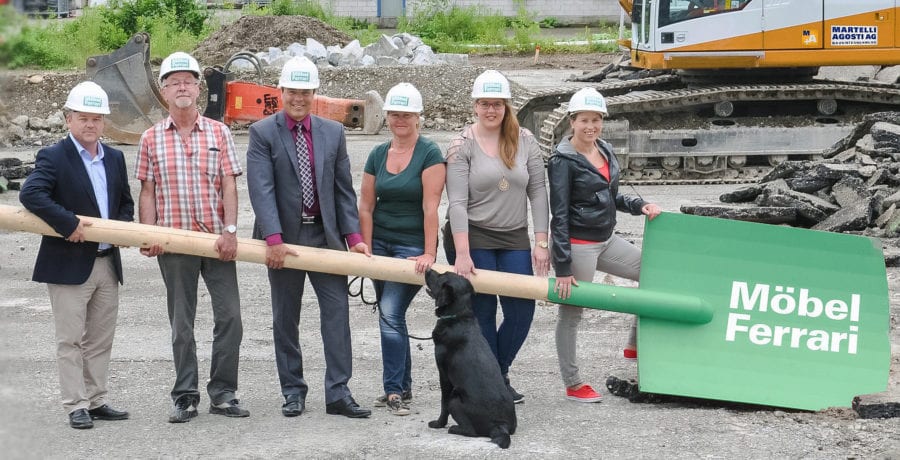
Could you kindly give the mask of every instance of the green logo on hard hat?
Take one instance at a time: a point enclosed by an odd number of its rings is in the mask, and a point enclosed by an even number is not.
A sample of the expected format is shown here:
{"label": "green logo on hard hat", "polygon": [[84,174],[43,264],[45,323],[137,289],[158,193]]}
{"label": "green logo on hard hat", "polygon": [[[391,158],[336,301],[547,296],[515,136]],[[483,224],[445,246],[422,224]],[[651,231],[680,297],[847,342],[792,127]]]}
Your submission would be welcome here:
{"label": "green logo on hard hat", "polygon": [[307,71],[295,71],[290,73],[290,80],[293,82],[310,82],[310,73]]}
{"label": "green logo on hard hat", "polygon": [[495,82],[489,82],[483,84],[483,92],[488,93],[502,93],[502,84]]}
{"label": "green logo on hard hat", "polygon": [[92,96],[85,96],[83,99],[83,105],[86,107],[102,107],[102,99],[98,97]]}
{"label": "green logo on hard hat", "polygon": [[172,69],[190,69],[190,63],[189,59],[185,58],[174,58],[171,60],[170,67]]}
{"label": "green logo on hard hat", "polygon": [[390,105],[397,105],[408,106],[409,104],[409,98],[405,96],[392,96],[389,102]]}
{"label": "green logo on hard hat", "polygon": [[603,103],[603,99],[596,97],[585,97],[584,103],[586,105],[602,107],[604,105]]}

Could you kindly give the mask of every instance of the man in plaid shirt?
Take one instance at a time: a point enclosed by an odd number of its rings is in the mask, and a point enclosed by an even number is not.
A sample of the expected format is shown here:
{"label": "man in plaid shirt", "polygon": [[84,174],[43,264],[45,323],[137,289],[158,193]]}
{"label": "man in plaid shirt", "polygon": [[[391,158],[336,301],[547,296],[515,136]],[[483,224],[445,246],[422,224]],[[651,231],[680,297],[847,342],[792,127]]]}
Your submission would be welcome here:
{"label": "man in plaid shirt", "polygon": [[139,215],[141,223],[221,235],[215,242],[218,259],[164,252],[159,243],[140,250],[143,255],[157,258],[167,292],[168,314],[172,331],[172,342],[176,379],[171,395],[174,405],[169,417],[170,423],[184,423],[196,416],[200,397],[198,389],[198,369],[193,327],[196,314],[198,279],[202,275],[210,294],[215,326],[209,382],[206,387],[210,398],[210,413],[234,417],[247,417],[250,413],[241,407],[237,398],[239,351],[242,338],[242,326],[235,260],[237,245],[236,233],[237,201],[236,179],[242,172],[230,130],[222,123],[201,116],[196,104],[200,91],[200,68],[196,60],[186,53],[175,52],[162,62],[159,80],[161,93],[169,108],[170,115],[143,133],[136,165],[136,178],[142,182],[139,200]]}

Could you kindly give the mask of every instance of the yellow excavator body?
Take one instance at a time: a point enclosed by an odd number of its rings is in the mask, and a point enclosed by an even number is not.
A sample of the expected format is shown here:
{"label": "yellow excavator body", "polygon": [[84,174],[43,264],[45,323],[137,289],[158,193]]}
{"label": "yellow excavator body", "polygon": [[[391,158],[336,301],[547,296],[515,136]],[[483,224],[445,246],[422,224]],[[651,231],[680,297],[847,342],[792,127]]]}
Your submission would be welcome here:
{"label": "yellow excavator body", "polygon": [[897,0],[714,0],[619,0],[624,9],[630,13],[632,21],[631,66],[648,69],[770,68],[900,64],[900,22],[896,19],[900,11]]}

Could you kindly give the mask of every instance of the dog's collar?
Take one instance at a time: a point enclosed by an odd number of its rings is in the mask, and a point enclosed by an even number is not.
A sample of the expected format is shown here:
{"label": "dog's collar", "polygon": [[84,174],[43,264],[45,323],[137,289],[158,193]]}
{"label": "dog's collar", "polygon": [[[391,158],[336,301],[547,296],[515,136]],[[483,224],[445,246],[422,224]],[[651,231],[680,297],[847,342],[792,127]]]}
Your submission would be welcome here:
{"label": "dog's collar", "polygon": [[453,319],[457,318],[457,315],[453,314],[455,315],[448,315],[440,316],[439,315],[438,320],[442,320]]}

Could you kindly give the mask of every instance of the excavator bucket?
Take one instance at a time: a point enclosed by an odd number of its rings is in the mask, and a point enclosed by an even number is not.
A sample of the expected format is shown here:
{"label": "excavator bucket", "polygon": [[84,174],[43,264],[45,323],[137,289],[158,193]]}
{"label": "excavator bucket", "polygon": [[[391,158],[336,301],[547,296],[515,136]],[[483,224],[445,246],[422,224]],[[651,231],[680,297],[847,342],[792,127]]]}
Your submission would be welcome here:
{"label": "excavator bucket", "polygon": [[145,33],[137,33],[124,46],[107,55],[90,57],[86,64],[86,76],[100,85],[108,93],[111,113],[106,117],[105,137],[126,144],[137,144],[142,133],[156,122],[167,115],[167,108],[163,102],[149,63],[149,35]]}

